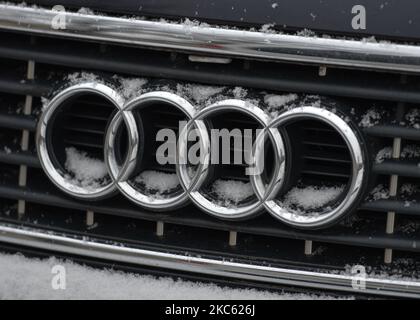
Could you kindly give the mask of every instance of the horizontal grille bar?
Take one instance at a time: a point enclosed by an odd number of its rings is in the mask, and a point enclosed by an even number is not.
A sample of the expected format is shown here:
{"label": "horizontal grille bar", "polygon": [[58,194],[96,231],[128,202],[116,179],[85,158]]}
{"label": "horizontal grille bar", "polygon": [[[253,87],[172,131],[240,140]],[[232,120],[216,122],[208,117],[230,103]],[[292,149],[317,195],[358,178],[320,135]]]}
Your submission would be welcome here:
{"label": "horizontal grille bar", "polygon": [[389,159],[381,163],[377,163],[373,165],[373,172],[377,174],[392,175],[398,175],[408,177],[420,178],[420,171],[419,162],[413,162]]}
{"label": "horizontal grille bar", "polygon": [[420,130],[414,128],[404,127],[390,124],[388,125],[377,125],[364,129],[365,133],[371,136],[389,138],[399,137],[404,139],[415,140],[420,140]]}
{"label": "horizontal grille bar", "polygon": [[371,236],[372,228],[368,234],[361,233],[355,234],[350,228],[343,228],[336,230],[328,230],[312,232],[297,231],[287,227],[279,223],[274,223],[270,217],[263,217],[253,220],[252,224],[244,222],[237,222],[233,223],[229,222],[220,223],[220,221],[204,215],[196,215],[193,209],[184,209],[172,214],[157,213],[157,212],[150,213],[141,210],[137,207],[130,207],[122,205],[120,201],[113,200],[101,202],[101,204],[77,201],[60,195],[56,192],[52,191],[24,189],[17,186],[12,186],[10,183],[6,185],[0,185],[0,193],[3,197],[13,199],[20,199],[36,203],[79,210],[91,210],[95,212],[114,215],[117,211],[119,215],[152,221],[160,221],[174,224],[208,228],[219,230],[243,232],[243,233],[273,236],[282,238],[299,239],[303,240],[308,239],[315,241],[340,244],[354,246],[361,246],[381,248],[390,248],[411,251],[420,251],[420,244],[416,241],[396,234],[392,235],[387,235],[381,231],[375,232],[375,237]]}
{"label": "horizontal grille bar", "polygon": [[18,165],[25,165],[31,167],[37,168],[41,168],[41,165],[38,158],[33,154],[29,152],[25,151],[15,152],[10,152],[0,151],[0,162],[3,163]]}
{"label": "horizontal grille bar", "polygon": [[44,96],[50,92],[50,86],[47,82],[43,81],[35,80],[25,80],[7,77],[3,73],[0,77],[0,91],[2,92],[21,95],[29,95],[33,96],[38,97]]}
{"label": "horizontal grille bar", "polygon": [[366,202],[362,204],[361,209],[366,210],[376,211],[383,212],[395,212],[400,214],[404,214],[416,216],[420,216],[420,203],[412,201],[408,201],[400,199],[383,199],[370,202]]}
{"label": "horizontal grille bar", "polygon": [[33,132],[36,128],[36,120],[34,117],[22,115],[17,115],[0,113],[0,128],[17,129],[28,130]]}
{"label": "horizontal grille bar", "polygon": [[[262,62],[250,62],[249,69],[237,61],[229,65],[193,64],[184,56],[175,61],[171,60],[169,53],[163,52],[156,52],[139,49],[109,46],[100,53],[99,44],[85,43],[56,43],[60,41],[45,41],[40,44],[31,44],[29,39],[19,39],[17,34],[0,43],[0,57],[28,60],[44,63],[90,70],[94,69],[114,73],[129,74],[144,77],[144,76],[193,81],[215,85],[235,85],[270,90],[276,90],[342,96],[347,97],[420,103],[420,92],[415,84],[401,84],[398,77],[373,73],[362,74],[351,71],[345,71],[331,70],[327,77],[319,77],[316,68],[279,64],[275,65],[267,65]],[[39,88],[26,86],[38,95],[45,92],[45,85],[39,84]],[[8,86],[4,85],[4,90],[8,90]],[[0,90],[3,84],[0,80]],[[344,72],[348,72],[344,78]]]}

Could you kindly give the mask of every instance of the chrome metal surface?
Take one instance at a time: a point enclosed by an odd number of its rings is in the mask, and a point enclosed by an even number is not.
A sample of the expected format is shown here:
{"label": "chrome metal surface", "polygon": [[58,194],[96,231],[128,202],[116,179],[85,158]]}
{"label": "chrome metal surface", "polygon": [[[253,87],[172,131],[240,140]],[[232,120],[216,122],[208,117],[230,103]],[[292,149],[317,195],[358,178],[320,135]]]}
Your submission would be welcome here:
{"label": "chrome metal surface", "polygon": [[183,24],[139,20],[87,14],[71,13],[65,13],[66,24],[64,29],[53,29],[52,24],[53,19],[60,13],[47,9],[24,7],[6,4],[1,4],[0,9],[0,29],[21,31],[82,39],[151,47],[158,48],[181,50],[209,55],[220,55],[238,57],[319,64],[323,66],[334,65],[355,68],[365,68],[412,73],[420,73],[420,47],[413,45],[382,43],[363,41],[300,36],[236,30],[203,26],[194,26]]}
{"label": "chrome metal surface", "polygon": [[[37,147],[41,164],[48,177],[62,190],[73,197],[85,199],[97,200],[114,194],[117,189],[127,198],[138,205],[156,211],[179,208],[190,200],[203,211],[218,218],[236,220],[250,218],[261,212],[264,207],[276,218],[292,226],[309,229],[327,227],[347,213],[357,202],[365,181],[365,157],[358,137],[351,127],[338,115],[321,107],[303,106],[285,111],[275,118],[259,107],[249,102],[237,99],[224,100],[200,109],[174,93],[159,91],[146,93],[127,101],[111,88],[101,83],[86,82],[74,85],[58,93],[51,101],[43,112],[38,125],[37,134]],[[284,141],[279,129],[291,122],[309,118],[327,123],[341,135],[347,145],[352,161],[352,176],[334,206],[329,204],[323,212],[311,212],[300,213],[285,206],[277,200],[287,171],[286,154],[293,150],[286,150]],[[55,158],[54,144],[48,143],[51,139],[54,117],[68,101],[78,95],[87,93],[94,94],[104,97],[114,105],[117,111],[107,128],[104,146],[104,157],[107,171],[110,178],[106,185],[86,186],[68,177],[61,166],[53,162]],[[143,159],[138,157],[143,147],[139,140],[140,131],[133,111],[150,107],[152,103],[163,103],[182,112],[187,120],[180,129],[179,136],[168,137],[179,149],[172,160],[179,179],[179,186],[163,195],[151,195],[141,190],[132,179],[133,173]],[[249,117],[258,127],[256,134],[257,138],[249,155],[242,154],[251,158],[246,160],[246,173],[249,177],[254,196],[237,203],[229,201],[216,201],[208,189],[210,181],[210,165],[220,164],[218,155],[212,154],[219,151],[219,145],[211,143],[220,138],[211,136],[211,117],[232,112]],[[121,141],[116,140],[123,124],[128,134],[127,154],[122,164],[118,163],[116,152]],[[273,149],[273,171],[267,181],[264,168],[265,141],[269,141]],[[188,142],[198,141],[200,159],[193,169],[189,160],[189,156],[193,148]],[[196,139],[191,140],[191,133],[196,134]],[[158,141],[166,141],[154,137]]]}
{"label": "chrome metal surface", "polygon": [[[127,114],[134,119],[133,111],[143,109],[152,104],[156,104],[163,103],[182,112],[188,120],[194,117],[196,110],[189,102],[179,96],[169,92],[157,91],[143,94],[127,102],[122,110],[113,117],[107,131],[105,141],[105,154],[106,164],[111,177],[121,192],[130,200],[143,207],[155,210],[164,210],[175,209],[187,203],[188,199],[188,194],[180,187],[169,194],[163,196],[158,196],[147,194],[135,187],[130,179],[131,170],[127,166],[134,168],[137,161],[137,157],[138,147],[130,145],[128,148],[126,167],[120,168],[117,163],[114,148],[117,132],[120,127],[124,123],[122,114]],[[138,131],[134,122],[126,127],[130,136],[138,136]]]}
{"label": "chrome metal surface", "polygon": [[367,276],[365,279],[366,289],[362,290],[354,289],[352,285],[354,278],[350,275],[331,274],[327,273],[306,271],[264,266],[263,265],[239,263],[234,261],[228,261],[217,258],[202,258],[189,252],[188,256],[184,255],[147,250],[131,247],[121,243],[116,243],[112,245],[101,242],[96,239],[71,235],[57,234],[30,228],[20,228],[10,225],[0,224],[0,242],[75,255],[112,261],[156,268],[163,268],[185,272],[233,278],[282,285],[288,285],[327,290],[336,290],[364,294],[388,295],[386,296],[420,298],[420,282],[408,280],[394,280],[383,278],[375,278]]}
{"label": "chrome metal surface", "polygon": [[[274,171],[263,193],[258,193],[259,197],[238,205],[226,204],[221,204],[211,200],[203,189],[202,191],[203,183],[207,180],[209,163],[206,160],[205,164],[199,167],[196,174],[200,178],[190,179],[187,161],[181,159],[177,167],[177,172],[181,183],[183,187],[187,192],[190,198],[201,210],[219,218],[237,220],[251,217],[260,212],[269,195],[278,191],[282,185],[284,179],[285,165],[285,156],[284,143],[282,138],[278,131],[268,131],[268,136],[274,150]],[[199,111],[186,127],[181,132],[180,136],[178,150],[179,155],[187,155],[188,153],[186,141],[189,133],[188,128],[196,127],[200,140],[206,141],[210,140],[205,121],[217,114],[222,114],[228,112],[233,112],[247,115],[259,125],[264,131],[272,118],[260,108],[248,102],[236,99],[217,102]],[[255,158],[261,158],[264,153],[264,149],[260,149],[253,152],[251,164],[252,168],[248,167],[249,176],[261,176],[263,173],[263,164],[255,160]],[[204,153],[212,152],[213,150],[204,149]]]}
{"label": "chrome metal surface", "polygon": [[[56,95],[48,104],[42,114],[39,120],[36,135],[36,145],[40,162],[45,172],[52,182],[60,189],[74,197],[84,199],[98,199],[107,197],[113,194],[117,189],[114,182],[110,181],[104,185],[92,186],[87,187],[76,183],[71,178],[66,176],[64,172],[54,163],[52,154],[53,150],[49,150],[48,143],[48,135],[54,134],[49,131],[53,122],[51,120],[57,112],[60,112],[62,106],[70,99],[79,95],[88,94],[93,94],[104,98],[110,102],[117,110],[121,110],[125,100],[113,89],[101,83],[85,82],[68,87]],[[124,114],[124,120],[127,124],[135,122],[134,118],[130,118],[130,115]],[[129,136],[130,141],[129,145],[135,145],[137,136]]]}
{"label": "chrome metal surface", "polygon": [[[343,138],[350,152],[352,161],[352,172],[350,180],[342,193],[346,196],[334,206],[322,212],[308,212],[300,213],[299,210],[292,210],[278,200],[272,195],[272,200],[265,201],[264,206],[273,216],[290,225],[301,228],[316,228],[326,226],[337,220],[348,212],[360,195],[362,187],[365,183],[365,156],[362,150],[361,143],[354,131],[340,116],[326,109],[310,106],[301,106],[285,112],[281,114],[270,123],[269,127],[274,129],[283,126],[288,123],[306,119],[314,119],[326,123],[336,130]],[[263,184],[259,181],[257,176],[251,176],[251,181],[254,186],[259,186],[254,188],[259,196],[264,195],[266,191]]]}

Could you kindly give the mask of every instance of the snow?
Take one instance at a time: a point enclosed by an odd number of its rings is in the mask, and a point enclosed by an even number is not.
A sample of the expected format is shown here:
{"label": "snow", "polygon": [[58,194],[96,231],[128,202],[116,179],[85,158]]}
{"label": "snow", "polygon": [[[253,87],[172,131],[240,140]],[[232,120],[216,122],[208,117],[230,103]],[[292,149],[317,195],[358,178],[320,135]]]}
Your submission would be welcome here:
{"label": "snow", "polygon": [[270,23],[262,25],[259,31],[263,33],[269,33],[273,34],[277,32],[276,31],[274,28],[275,24],[273,23]]}
{"label": "snow", "polygon": [[235,87],[232,91],[233,96],[237,99],[245,99],[248,94],[248,91],[245,89],[241,87]]}
{"label": "snow", "polygon": [[78,14],[85,15],[95,15],[94,11],[90,9],[85,7],[81,7],[77,12]]}
{"label": "snow", "polygon": [[290,208],[297,207],[306,211],[309,210],[319,209],[330,202],[336,199],[344,190],[344,186],[334,186],[330,187],[324,186],[307,186],[305,187],[296,187],[290,190],[284,197],[283,204]]}
{"label": "snow", "polygon": [[154,81],[153,79],[137,78],[125,78],[117,75],[111,76],[112,82],[101,78],[94,74],[86,72],[77,72],[64,77],[71,85],[80,83],[84,81],[99,81],[111,86],[125,99],[129,99],[147,92],[156,91],[164,91],[176,94],[191,102],[195,108],[199,110],[205,107],[220,101],[230,99],[239,99],[256,106],[260,108],[273,117],[277,116],[281,111],[286,110],[303,105],[309,105],[322,108],[321,97],[317,95],[298,95],[294,93],[275,94],[264,91],[249,91],[244,87],[211,86],[194,83],[189,83],[179,82],[175,85],[169,81],[163,85],[161,81]]}
{"label": "snow", "polygon": [[86,72],[74,72],[76,73],[69,74],[66,76],[66,80],[69,81],[70,84],[73,85],[86,81],[87,82],[96,82],[99,80],[98,76],[92,73]]}
{"label": "snow", "polygon": [[376,125],[379,123],[383,116],[382,112],[375,108],[370,108],[372,109],[367,110],[365,114],[363,114],[361,119],[359,123],[359,126],[364,128],[368,128]]}
{"label": "snow", "polygon": [[101,185],[104,181],[107,176],[107,170],[104,162],[100,160],[89,157],[86,152],[80,151],[73,147],[69,147],[65,149],[66,157],[65,168],[72,174],[66,178],[74,184],[79,185],[86,187],[90,187],[95,188]]}
{"label": "snow", "polygon": [[411,196],[419,191],[419,187],[420,186],[409,183],[405,183],[400,187],[400,191],[401,195],[406,196]]}
{"label": "snow", "polygon": [[420,157],[420,147],[416,145],[406,145],[401,152],[401,158],[408,158],[408,159],[412,158],[416,158]]}
{"label": "snow", "polygon": [[264,97],[264,101],[266,105],[267,104],[269,108],[278,108],[283,107],[298,98],[298,95],[296,94],[276,95],[272,94],[268,94]]}
{"label": "snow", "polygon": [[[218,300],[251,300],[264,299],[297,300],[313,299],[322,300],[332,300],[337,299],[326,295],[319,296],[307,294],[293,294],[282,292],[270,292],[253,289],[240,289],[223,287],[213,284],[186,281],[166,277],[162,278],[123,272],[109,269],[96,269],[51,257],[47,259],[30,259],[20,255],[0,254],[0,299],[46,299],[50,300],[61,299],[68,300],[72,299],[83,300],[123,299],[132,300],[203,300],[207,299]],[[66,278],[64,290],[52,290],[52,268],[57,265],[64,267]]]}
{"label": "snow", "polygon": [[[414,145],[406,145],[401,151],[400,158],[403,159],[407,159],[420,158],[420,146]],[[387,159],[390,159],[392,156],[392,147],[386,147],[380,150],[379,150],[376,156],[375,161],[377,163],[381,163]]]}
{"label": "snow", "polygon": [[176,188],[180,185],[178,177],[175,173],[168,173],[150,170],[151,171],[144,171],[134,179],[135,182],[143,185],[146,190],[155,194],[155,196],[161,196],[165,193]]}
{"label": "snow", "polygon": [[317,34],[313,31],[309,29],[306,29],[306,28],[302,30],[297,32],[296,33],[297,36],[308,37],[315,37],[316,35]]}
{"label": "snow", "polygon": [[382,149],[377,153],[375,160],[376,163],[381,163],[385,161],[386,159],[390,159],[392,155],[392,147],[386,147]]}
{"label": "snow", "polygon": [[407,235],[413,234],[419,231],[420,227],[420,222],[416,221],[411,221],[409,222],[401,223],[397,226],[396,230],[397,232],[401,232]]}
{"label": "snow", "polygon": [[252,186],[249,182],[247,183],[240,181],[230,180],[226,180],[218,179],[213,183],[212,187],[212,191],[221,199],[226,202],[226,205],[232,204],[236,205],[242,201],[250,197],[254,194]]}
{"label": "snow", "polygon": [[200,85],[186,84],[187,85],[178,84],[177,87],[177,93],[181,95],[182,96],[187,96],[194,101],[200,104],[204,102],[214,96],[218,94],[220,94],[224,91],[225,87],[221,87],[211,86]]}
{"label": "snow", "polygon": [[[416,268],[415,263],[413,259],[401,258],[394,258],[392,265],[382,265],[378,267],[373,267],[368,265],[364,265],[366,272],[366,276],[370,278],[377,279],[387,280],[392,281],[400,281],[419,282],[417,270],[410,271],[411,268]],[[338,273],[345,276],[351,276],[352,274],[351,270],[354,266],[350,265],[346,265],[345,270]]]}
{"label": "snow", "polygon": [[120,92],[125,99],[130,99],[143,93],[144,86],[148,83],[148,80],[143,78],[125,78],[119,77],[118,79],[120,84],[119,89]]}
{"label": "snow", "polygon": [[383,199],[387,199],[390,198],[390,193],[388,188],[381,184],[379,185],[378,185],[370,192],[369,199],[371,201],[375,201]]}
{"label": "snow", "polygon": [[[373,188],[368,197],[369,202],[370,201],[375,201],[379,200],[388,199],[390,198],[390,193],[389,188],[383,185],[384,184],[380,184]],[[420,188],[416,185],[409,183],[405,183],[400,186],[398,193],[400,197],[403,198],[412,196],[413,194],[418,192]]]}

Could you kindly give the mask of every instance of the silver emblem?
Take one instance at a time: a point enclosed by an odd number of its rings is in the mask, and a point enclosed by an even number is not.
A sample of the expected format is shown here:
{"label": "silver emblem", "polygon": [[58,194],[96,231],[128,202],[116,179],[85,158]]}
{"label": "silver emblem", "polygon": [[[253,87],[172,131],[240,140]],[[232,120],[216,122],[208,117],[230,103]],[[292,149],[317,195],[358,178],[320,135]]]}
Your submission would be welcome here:
{"label": "silver emblem", "polygon": [[[265,210],[278,219],[290,225],[301,228],[316,228],[324,226],[338,219],[350,210],[360,196],[365,175],[364,154],[357,134],[340,116],[326,109],[312,106],[303,106],[285,111],[274,118],[258,107],[248,102],[235,99],[221,101],[200,110],[181,97],[172,93],[159,91],[143,94],[126,102],[114,89],[100,83],[87,82],[72,86],[58,93],[50,102],[41,115],[37,130],[37,148],[42,167],[52,182],[64,192],[76,198],[94,200],[105,198],[119,192],[135,204],[151,210],[169,210],[178,208],[191,201],[203,211],[218,218],[235,220],[249,218]],[[279,129],[289,123],[306,119],[314,119],[330,125],[342,136],[350,152],[352,164],[352,173],[344,195],[336,205],[316,215],[300,214],[287,208],[278,199],[278,194],[284,184],[285,174],[289,167],[286,158],[287,151]],[[52,145],[47,143],[51,120],[65,102],[78,95],[88,93],[101,96],[111,102],[116,111],[107,129],[104,148],[104,160],[110,179],[107,184],[92,188],[82,187],[69,182],[64,173],[54,165],[51,157]],[[209,130],[206,119],[219,113],[232,111],[244,114],[257,122],[262,129],[257,136],[254,144],[250,168],[256,169],[254,173],[249,175],[255,196],[252,201],[233,207],[211,201],[202,187],[208,177],[211,153]],[[188,120],[188,124],[180,131],[177,148],[176,171],[182,188],[163,198],[158,199],[138,190],[129,180],[137,164],[137,156],[139,148],[139,133],[134,115],[135,111],[157,101],[163,102],[183,113]],[[193,128],[198,133],[200,146],[200,161],[192,174],[185,157],[188,149],[187,136]],[[262,177],[262,170],[257,169],[264,165],[263,153],[265,141],[269,141],[274,151],[274,161],[273,170],[268,182]],[[127,154],[121,164],[116,160],[117,131],[124,125],[128,134]]]}

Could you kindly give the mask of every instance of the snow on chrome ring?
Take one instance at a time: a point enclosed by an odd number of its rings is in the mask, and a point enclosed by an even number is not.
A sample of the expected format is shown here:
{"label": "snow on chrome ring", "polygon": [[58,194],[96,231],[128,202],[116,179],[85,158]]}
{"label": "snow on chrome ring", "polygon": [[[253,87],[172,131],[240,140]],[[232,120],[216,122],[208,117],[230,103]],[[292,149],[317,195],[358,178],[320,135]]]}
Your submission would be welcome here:
{"label": "snow on chrome ring", "polygon": [[[349,208],[353,205],[361,193],[365,172],[364,159],[361,144],[356,134],[346,121],[336,114],[328,110],[311,106],[302,106],[282,113],[269,124],[270,130],[275,129],[293,121],[305,119],[315,119],[327,123],[337,131],[342,136],[348,147],[351,155],[352,165],[352,172],[348,188],[345,192],[345,197],[334,207],[322,213],[316,214],[305,213],[301,214],[290,209],[283,205],[280,201],[275,199],[275,194],[270,195],[271,200],[264,201],[265,208],[276,218],[292,226],[302,228],[317,228],[325,226],[337,220],[348,212]],[[258,175],[250,176],[252,184],[256,193],[261,196],[267,192]],[[261,134],[256,140],[257,149],[261,140]]]}
{"label": "snow on chrome ring", "polygon": [[[274,148],[274,161],[275,159],[274,171],[267,186],[265,188],[265,192],[261,193],[254,201],[243,205],[232,207],[225,206],[211,201],[201,189],[202,185],[206,180],[209,173],[209,160],[210,156],[208,127],[207,129],[204,120],[215,114],[228,111],[233,111],[245,114],[249,116],[266,130],[271,118],[261,109],[248,102],[236,99],[231,99],[218,102],[207,107],[201,110],[180,133],[178,148],[178,157],[181,157],[187,154],[187,140],[188,132],[195,127],[201,140],[205,146],[202,153],[203,159],[195,173],[193,178],[190,177],[187,163],[185,159],[179,158],[177,166],[177,172],[181,183],[183,187],[187,192],[190,198],[201,210],[219,218],[237,220],[251,217],[261,211],[263,204],[270,194],[278,192],[283,182],[285,166],[285,153],[283,139],[277,130],[268,131],[268,136]],[[256,160],[257,154],[252,154],[252,165],[261,164]],[[258,170],[259,172],[252,175],[257,175],[261,178],[262,170]]]}
{"label": "snow on chrome ring", "polygon": [[107,131],[105,141],[105,159],[107,168],[112,179],[116,184],[120,192],[131,201],[143,207],[156,210],[173,209],[181,206],[188,201],[188,194],[184,191],[180,191],[163,198],[157,198],[142,192],[138,190],[129,182],[129,178],[136,164],[136,158],[138,150],[138,139],[133,139],[139,135],[135,122],[129,122],[125,121],[129,136],[133,137],[129,143],[126,161],[121,168],[116,161],[115,147],[117,131],[122,123],[123,115],[128,114],[130,119],[134,119],[133,111],[143,108],[150,103],[163,102],[179,110],[186,115],[188,119],[192,119],[196,112],[195,108],[187,101],[179,96],[172,93],[159,91],[144,94],[127,102],[123,109],[113,117]]}
{"label": "snow on chrome ring", "polygon": [[[138,205],[155,211],[175,209],[191,201],[203,211],[218,218],[236,220],[249,218],[259,213],[264,208],[276,218],[292,226],[302,228],[317,228],[329,225],[350,210],[360,196],[365,175],[364,153],[358,136],[348,123],[335,113],[321,107],[305,106],[287,110],[274,118],[259,107],[249,102],[237,99],[230,99],[217,102],[200,110],[178,95],[164,91],[157,91],[146,93],[127,101],[114,90],[107,85],[95,82],[84,82],[70,87],[59,92],[44,109],[38,124],[36,136],[38,153],[43,169],[56,186],[66,193],[76,198],[96,200],[111,196],[118,190],[128,199]],[[346,190],[338,203],[320,214],[302,214],[289,209],[277,199],[278,195],[284,184],[287,171],[289,167],[286,162],[287,149],[279,129],[291,122],[309,118],[323,122],[331,126],[342,136],[350,152],[352,164],[352,173]],[[84,94],[98,95],[111,103],[117,111],[111,120],[106,130],[104,150],[105,168],[109,177],[104,184],[88,187],[71,183],[57,163],[52,144],[48,139],[55,116],[69,100]],[[209,118],[224,112],[235,112],[249,117],[262,128],[253,143],[251,158],[248,168],[258,168],[250,175],[250,186],[253,197],[235,206],[230,206],[225,203],[212,201],[204,187],[209,180],[212,151]],[[179,128],[179,136],[176,144],[175,167],[179,188],[161,198],[156,198],[137,189],[130,179],[142,160],[138,158],[142,143],[139,137],[141,133],[134,113],[155,102],[164,103],[182,112],[188,121],[185,126]],[[193,168],[185,158],[189,149],[188,138],[193,128],[199,139],[199,163]],[[273,149],[274,166],[270,176],[263,178],[262,172],[259,168],[264,167],[264,141],[269,141]],[[117,161],[116,152],[118,142],[117,135],[122,126],[126,127],[128,139],[127,151],[123,160]]]}
{"label": "snow on chrome ring", "polygon": [[[53,160],[52,150],[49,150],[48,136],[54,117],[61,109],[64,103],[70,99],[83,94],[92,94],[100,96],[111,102],[118,111],[122,110],[124,103],[124,99],[113,89],[103,84],[94,82],[85,82],[68,87],[56,95],[49,103],[43,111],[38,123],[36,134],[36,143],[38,156],[41,164],[45,172],[52,182],[61,190],[74,197],[84,199],[99,199],[104,198],[112,194],[116,191],[116,186],[112,181],[104,185],[93,187],[88,187],[77,185],[69,181],[61,170]],[[123,119],[127,124],[131,122],[125,113]],[[133,144],[130,140],[129,145]]]}

